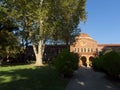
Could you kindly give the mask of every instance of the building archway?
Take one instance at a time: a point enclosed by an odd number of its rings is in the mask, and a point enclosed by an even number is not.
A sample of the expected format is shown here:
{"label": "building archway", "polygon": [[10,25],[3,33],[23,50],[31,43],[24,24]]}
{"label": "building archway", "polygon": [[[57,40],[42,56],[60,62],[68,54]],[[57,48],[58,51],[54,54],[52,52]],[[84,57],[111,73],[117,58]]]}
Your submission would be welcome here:
{"label": "building archway", "polygon": [[87,67],[87,62],[86,64],[87,58],[84,56],[81,57],[82,65],[83,66]]}
{"label": "building archway", "polygon": [[92,66],[92,61],[94,58],[95,57],[91,56],[89,58],[89,65]]}

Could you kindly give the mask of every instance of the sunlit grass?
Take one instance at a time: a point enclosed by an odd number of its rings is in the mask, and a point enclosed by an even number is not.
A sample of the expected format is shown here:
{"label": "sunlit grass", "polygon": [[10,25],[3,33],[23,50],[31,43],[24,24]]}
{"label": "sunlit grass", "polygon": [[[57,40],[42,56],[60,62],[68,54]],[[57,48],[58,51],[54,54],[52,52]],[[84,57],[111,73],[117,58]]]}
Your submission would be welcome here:
{"label": "sunlit grass", "polygon": [[58,74],[54,68],[49,66],[40,67],[36,67],[31,65],[20,65],[18,66],[14,66],[0,67],[0,90],[64,90],[69,80],[67,79],[62,78],[58,76]]}

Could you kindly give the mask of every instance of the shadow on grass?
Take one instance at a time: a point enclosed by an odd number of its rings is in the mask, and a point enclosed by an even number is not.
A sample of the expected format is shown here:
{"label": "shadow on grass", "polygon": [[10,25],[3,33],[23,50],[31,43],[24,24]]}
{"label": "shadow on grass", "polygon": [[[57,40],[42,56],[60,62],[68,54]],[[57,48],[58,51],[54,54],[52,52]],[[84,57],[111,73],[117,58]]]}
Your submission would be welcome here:
{"label": "shadow on grass", "polygon": [[0,90],[64,90],[66,85],[67,84],[69,80],[68,79],[64,79],[59,77],[57,72],[56,71],[53,67],[46,66],[42,67],[38,67],[27,65],[22,65],[24,66],[20,66],[4,67],[0,67]]}

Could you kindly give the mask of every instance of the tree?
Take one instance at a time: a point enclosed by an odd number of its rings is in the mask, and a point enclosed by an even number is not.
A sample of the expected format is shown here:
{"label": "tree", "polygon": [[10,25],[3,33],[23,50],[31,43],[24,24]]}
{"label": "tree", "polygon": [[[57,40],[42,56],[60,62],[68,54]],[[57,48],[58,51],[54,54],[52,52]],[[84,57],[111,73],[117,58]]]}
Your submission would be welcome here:
{"label": "tree", "polygon": [[14,30],[15,32],[18,28],[14,22],[9,18],[7,17],[7,13],[6,9],[0,6],[0,12],[1,10],[0,15],[0,56],[2,59],[6,57],[8,58],[10,55],[10,57],[14,57],[17,52],[18,54],[20,50],[20,46],[19,41],[16,36],[15,37]]}
{"label": "tree", "polygon": [[[11,16],[18,24],[18,25],[23,21],[25,21],[22,26],[24,26],[25,30],[28,30],[29,39],[33,42],[32,43],[36,58],[36,65],[42,65],[42,56],[44,49],[44,44],[47,38],[54,38],[58,36],[59,39],[61,39],[61,37],[60,35],[64,34],[62,33],[66,33],[66,34],[70,32],[71,33],[76,27],[79,21],[84,19],[85,13],[82,13],[83,12],[78,10],[80,9],[79,7],[83,8],[85,5],[85,1],[87,0],[75,0],[77,1],[69,0],[70,1],[66,0],[65,1],[63,0],[6,0],[3,6],[7,8],[10,14],[8,15]],[[64,23],[66,23],[67,27],[64,29],[61,28],[64,28]],[[69,14],[67,16],[66,10],[67,10]],[[70,29],[65,29],[68,28],[70,26],[71,26]],[[81,9],[85,12],[85,9]],[[81,3],[82,5],[80,5]],[[69,35],[68,37],[70,37]],[[83,4],[82,3],[83,1]],[[57,32],[59,33],[56,33]]]}
{"label": "tree", "polygon": [[86,17],[86,13],[85,8],[86,0],[68,0],[70,1],[66,0],[57,0],[55,4],[58,4],[54,6],[57,6],[52,8],[55,10],[53,10],[53,14],[55,15],[54,21],[53,23],[55,27],[56,25],[55,30],[55,32],[53,34],[55,40],[61,40],[67,44],[68,45],[73,38],[80,33],[80,29],[78,29],[78,23],[79,25],[80,21],[84,21],[85,23]]}
{"label": "tree", "polygon": [[[44,0],[44,3],[43,0],[30,0],[32,1],[26,0],[19,0],[21,1],[15,0],[7,0],[2,2],[5,4],[2,6],[6,7],[9,14],[9,18],[10,17],[14,18],[18,24],[19,25],[21,25],[21,22],[24,21],[25,21],[23,26],[24,29],[25,27],[25,30],[28,30],[29,39],[32,41],[33,48],[35,53],[36,59],[36,64],[38,65],[42,65],[42,58],[43,48],[43,44],[46,38],[49,34],[50,30],[48,30],[48,27],[50,24],[48,26],[47,19],[49,15],[49,7],[50,7],[49,5],[51,4],[51,0],[50,1],[46,1]],[[45,34],[48,33],[47,35]]]}

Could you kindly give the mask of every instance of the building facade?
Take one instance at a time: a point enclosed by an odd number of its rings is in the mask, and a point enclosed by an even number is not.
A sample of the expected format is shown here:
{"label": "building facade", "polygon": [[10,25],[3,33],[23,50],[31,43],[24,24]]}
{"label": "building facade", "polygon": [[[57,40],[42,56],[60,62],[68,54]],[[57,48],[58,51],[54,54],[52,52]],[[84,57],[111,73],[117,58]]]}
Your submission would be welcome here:
{"label": "building facade", "polygon": [[85,33],[81,33],[80,35],[75,38],[75,42],[74,43],[70,45],[70,52],[74,52],[78,54],[79,56],[79,66],[81,66],[90,67],[91,65],[91,61],[92,61],[94,57],[98,56],[99,52],[100,52],[104,50],[109,50],[113,49],[120,50],[120,44],[98,44],[97,41],[96,41],[87,34]]}

